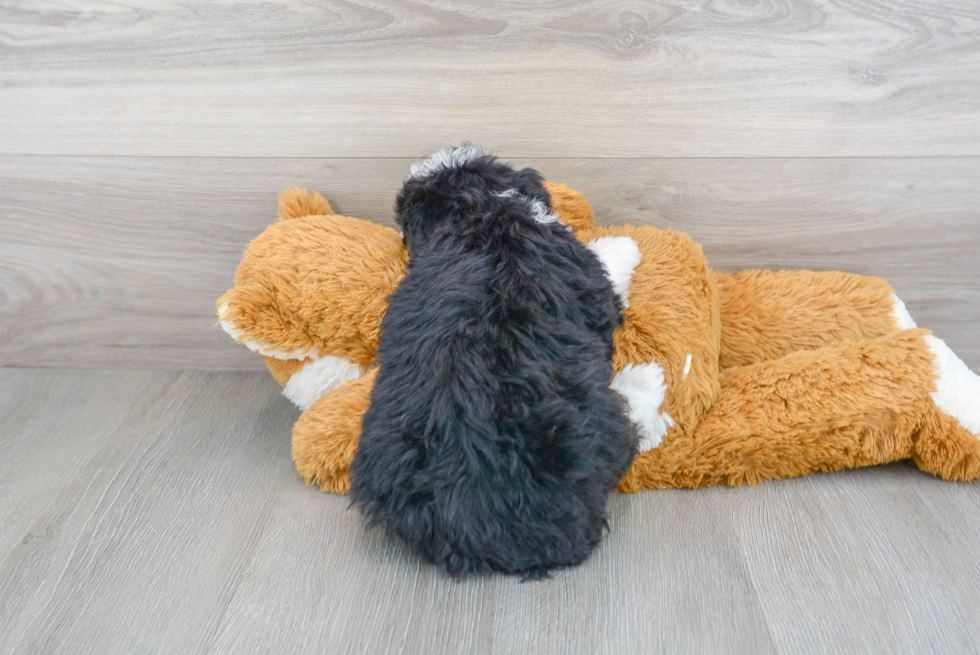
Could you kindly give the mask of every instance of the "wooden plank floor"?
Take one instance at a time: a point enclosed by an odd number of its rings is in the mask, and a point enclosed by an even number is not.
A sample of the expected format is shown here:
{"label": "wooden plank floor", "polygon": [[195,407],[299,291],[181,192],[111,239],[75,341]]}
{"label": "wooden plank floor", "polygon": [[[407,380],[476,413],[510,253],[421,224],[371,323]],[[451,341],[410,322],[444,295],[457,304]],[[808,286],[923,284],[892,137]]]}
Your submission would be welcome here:
{"label": "wooden plank floor", "polygon": [[588,563],[536,584],[498,576],[456,582],[417,562],[377,532],[366,532],[344,498],[309,489],[297,478],[290,461],[289,430],[297,415],[267,374],[248,372],[107,371],[0,369],[0,600],[0,653],[215,652],[430,653],[621,653],[976,652],[980,645],[980,485],[946,483],[903,464],[769,483],[756,487],[650,492],[612,497],[609,535]]}

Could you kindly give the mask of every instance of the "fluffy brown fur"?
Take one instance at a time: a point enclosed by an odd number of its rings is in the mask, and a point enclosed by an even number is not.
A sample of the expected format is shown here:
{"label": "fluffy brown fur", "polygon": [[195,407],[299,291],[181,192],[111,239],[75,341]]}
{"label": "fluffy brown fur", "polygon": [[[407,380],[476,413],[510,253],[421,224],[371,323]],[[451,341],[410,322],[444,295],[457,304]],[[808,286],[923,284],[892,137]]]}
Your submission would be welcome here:
{"label": "fluffy brown fur", "polygon": [[[892,287],[878,278],[836,273],[748,271],[735,275],[711,271],[699,246],[685,234],[646,226],[597,227],[584,196],[562,185],[547,184],[553,211],[586,243],[603,236],[630,236],[643,254],[632,278],[624,323],[615,336],[614,370],[656,360],[663,368],[668,390],[661,410],[670,414],[676,423],[658,447],[640,454],[620,483],[624,492],[650,488],[753,484],[765,480],[911,459],[924,471],[952,480],[980,480],[980,441],[938,408],[928,394],[935,390],[938,373],[923,330],[902,330],[895,319]],[[303,190],[291,190],[281,197],[280,218],[250,245],[237,272],[236,286],[218,301],[221,318],[239,339],[283,352],[342,357],[367,368],[374,362],[385,299],[404,276],[407,256],[397,232],[365,221],[333,215],[326,200]],[[293,452],[299,472],[308,483],[345,494],[349,485],[347,468],[354,455],[373,380],[370,370],[364,377],[343,384],[306,408],[293,430]],[[283,385],[313,359],[266,357],[273,375]]]}
{"label": "fluffy brown fur", "polygon": [[[408,257],[401,239],[395,230],[365,221],[333,214],[293,217],[288,214],[296,207],[310,206],[328,210],[326,203],[303,202],[296,199],[296,193],[282,194],[289,206],[280,208],[280,215],[290,219],[276,222],[250,243],[236,274],[235,286],[220,298],[221,320],[239,327],[250,344],[272,345],[275,350],[290,353],[328,353],[349,359],[365,367],[373,363],[376,356],[381,320],[387,308],[387,299],[404,276]],[[271,364],[280,376],[294,372],[287,367]]]}
{"label": "fluffy brown fur", "polygon": [[370,394],[378,369],[373,369],[364,376],[343,385],[316,401],[298,420],[293,429],[293,457],[298,471],[308,483],[318,485],[325,491],[346,494],[350,487],[349,466],[356,452],[361,429],[361,419],[368,409]]}

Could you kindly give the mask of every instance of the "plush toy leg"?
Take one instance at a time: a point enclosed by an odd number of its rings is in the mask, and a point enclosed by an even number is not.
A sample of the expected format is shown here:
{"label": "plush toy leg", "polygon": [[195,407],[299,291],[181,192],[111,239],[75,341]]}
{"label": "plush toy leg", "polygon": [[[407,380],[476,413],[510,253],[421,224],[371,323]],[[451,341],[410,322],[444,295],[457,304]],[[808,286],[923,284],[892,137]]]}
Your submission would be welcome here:
{"label": "plush toy leg", "polygon": [[370,396],[377,370],[372,370],[360,378],[347,382],[312,403],[302,414],[293,429],[292,453],[297,470],[309,485],[318,485],[324,491],[346,494],[350,488],[349,467],[356,452],[361,431],[361,420],[368,408]]}
{"label": "plush toy leg", "polygon": [[971,371],[941,340],[928,335],[925,339],[935,360],[937,376],[936,386],[924,403],[925,407],[918,436],[915,442],[913,456],[915,462],[922,470],[950,480],[961,481],[980,479],[980,376]]}
{"label": "plush toy leg", "polygon": [[883,279],[836,272],[788,271],[747,271],[734,275],[716,272],[716,282],[721,300],[721,342],[720,365],[723,369],[772,360],[800,350],[810,350],[846,341],[857,341],[881,337],[899,329],[914,328],[914,324],[892,288]]}
{"label": "plush toy leg", "polygon": [[[912,454],[914,462],[923,471],[953,481],[965,481],[980,480],[980,438],[969,432],[957,421],[937,408],[934,403],[926,401],[922,404],[924,409],[922,423]],[[980,405],[980,395],[976,401]]]}
{"label": "plush toy leg", "polygon": [[[722,373],[720,398],[693,433],[671,432],[656,449],[639,454],[619,487],[625,491],[653,488],[754,484],[763,480],[799,476],[818,471],[834,471],[910,458],[935,385],[935,363],[923,330],[902,330],[878,339],[837,344],[810,351],[799,351],[772,361],[728,369]],[[949,423],[936,422],[935,429],[921,438],[948,444]],[[929,459],[929,449],[924,442],[915,457]],[[964,435],[957,434],[952,441],[957,443]]]}

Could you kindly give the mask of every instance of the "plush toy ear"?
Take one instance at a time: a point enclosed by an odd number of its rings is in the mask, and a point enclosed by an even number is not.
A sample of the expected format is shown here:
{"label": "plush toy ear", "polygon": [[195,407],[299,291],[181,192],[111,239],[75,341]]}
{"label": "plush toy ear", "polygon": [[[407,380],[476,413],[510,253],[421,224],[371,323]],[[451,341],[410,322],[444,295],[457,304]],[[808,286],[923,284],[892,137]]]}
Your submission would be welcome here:
{"label": "plush toy ear", "polygon": [[335,213],[326,199],[320,193],[302,188],[290,188],[279,194],[279,201],[278,220],[280,221],[314,215],[331,215]]}
{"label": "plush toy ear", "polygon": [[597,226],[592,209],[583,194],[562,184],[545,181],[544,185],[551,198],[550,206],[561,222],[574,230],[578,230]]}

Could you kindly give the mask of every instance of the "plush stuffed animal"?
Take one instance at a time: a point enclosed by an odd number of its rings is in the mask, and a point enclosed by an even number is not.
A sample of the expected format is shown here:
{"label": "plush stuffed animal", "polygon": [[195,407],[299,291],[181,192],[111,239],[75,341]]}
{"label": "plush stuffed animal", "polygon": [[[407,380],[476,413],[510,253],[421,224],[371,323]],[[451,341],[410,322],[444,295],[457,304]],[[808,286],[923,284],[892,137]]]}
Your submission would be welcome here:
{"label": "plush stuffed animal", "polygon": [[[735,275],[710,270],[701,249],[686,234],[647,226],[598,227],[585,197],[561,184],[548,184],[553,212],[602,258],[614,287],[627,304],[622,327],[616,332],[613,387],[629,400],[631,417],[641,430],[642,450],[621,482],[620,490],[742,484],[911,459],[924,471],[957,481],[980,479],[980,379],[939,339],[917,327],[891,287],[881,279],[835,272],[748,271]],[[262,356],[287,397],[304,411],[293,429],[293,456],[300,475],[325,490],[344,494],[375,375],[374,363],[386,301],[406,272],[407,254],[400,235],[392,228],[335,214],[321,195],[295,188],[280,195],[279,220],[248,245],[233,286],[217,303],[221,326],[236,340]]]}

